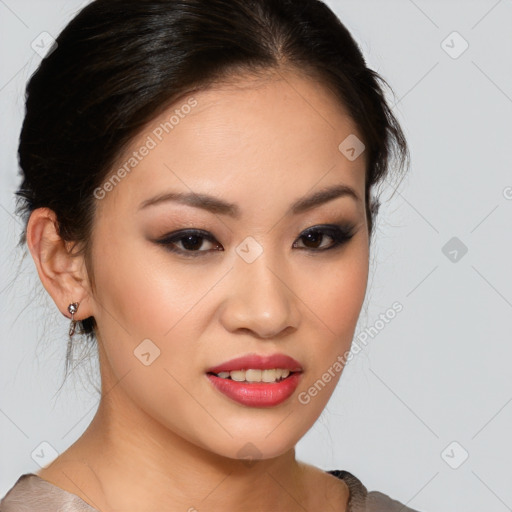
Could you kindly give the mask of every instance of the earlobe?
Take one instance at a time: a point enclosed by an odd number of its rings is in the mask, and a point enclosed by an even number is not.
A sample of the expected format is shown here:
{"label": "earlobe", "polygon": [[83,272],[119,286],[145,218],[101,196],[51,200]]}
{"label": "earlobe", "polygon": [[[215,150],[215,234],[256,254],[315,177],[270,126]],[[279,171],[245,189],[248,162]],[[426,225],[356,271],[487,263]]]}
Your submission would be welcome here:
{"label": "earlobe", "polygon": [[71,244],[67,243],[58,235],[58,224],[55,212],[48,208],[38,208],[32,212],[27,225],[27,245],[33,259],[42,284],[64,316],[69,317],[68,307],[70,303],[77,302],[81,304],[79,317],[77,320],[94,316],[90,309],[88,289],[84,285],[87,281],[87,275],[84,275],[85,269],[82,256],[73,255],[70,250]]}

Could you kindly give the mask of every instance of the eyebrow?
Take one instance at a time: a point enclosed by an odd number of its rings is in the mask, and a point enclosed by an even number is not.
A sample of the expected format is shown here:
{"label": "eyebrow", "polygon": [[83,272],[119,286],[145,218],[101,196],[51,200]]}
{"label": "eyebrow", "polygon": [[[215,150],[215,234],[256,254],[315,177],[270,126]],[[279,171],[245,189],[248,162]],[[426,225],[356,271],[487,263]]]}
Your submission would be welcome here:
{"label": "eyebrow", "polygon": [[[196,193],[192,192],[188,193],[170,192],[158,195],[144,201],[140,204],[138,210],[140,210],[166,202],[173,201],[190,206],[203,209],[215,214],[226,215],[238,219],[241,215],[241,211],[237,204],[230,203],[210,195],[202,193]],[[314,193],[298,199],[289,208],[287,215],[293,214],[295,215],[300,214],[340,197],[350,197],[357,201],[362,201],[354,189],[346,185],[340,184],[335,186],[326,187]]]}

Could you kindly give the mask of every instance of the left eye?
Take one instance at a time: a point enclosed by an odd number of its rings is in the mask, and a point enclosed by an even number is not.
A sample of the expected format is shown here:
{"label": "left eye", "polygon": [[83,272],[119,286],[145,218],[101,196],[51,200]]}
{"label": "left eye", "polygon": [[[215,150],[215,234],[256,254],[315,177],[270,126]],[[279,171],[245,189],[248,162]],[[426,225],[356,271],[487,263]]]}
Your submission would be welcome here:
{"label": "left eye", "polygon": [[[298,240],[305,240],[306,249],[314,252],[318,252],[333,249],[346,243],[353,235],[353,227],[349,226],[333,225],[326,225],[322,226],[316,226],[308,229],[300,236]],[[326,236],[334,241],[329,246],[325,247],[325,244],[320,243],[325,239]]]}

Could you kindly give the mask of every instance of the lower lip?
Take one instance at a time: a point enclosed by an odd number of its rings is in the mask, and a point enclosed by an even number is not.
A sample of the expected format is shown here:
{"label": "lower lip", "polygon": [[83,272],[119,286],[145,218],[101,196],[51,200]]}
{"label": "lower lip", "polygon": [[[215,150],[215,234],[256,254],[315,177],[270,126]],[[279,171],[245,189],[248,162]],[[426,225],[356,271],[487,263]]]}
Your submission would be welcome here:
{"label": "lower lip", "polygon": [[289,398],[297,388],[301,375],[300,371],[290,375],[280,382],[268,383],[259,382],[257,383],[239,382],[229,379],[221,378],[211,374],[206,375],[215,388],[231,399],[241,404],[252,407],[271,407],[280,404]]}

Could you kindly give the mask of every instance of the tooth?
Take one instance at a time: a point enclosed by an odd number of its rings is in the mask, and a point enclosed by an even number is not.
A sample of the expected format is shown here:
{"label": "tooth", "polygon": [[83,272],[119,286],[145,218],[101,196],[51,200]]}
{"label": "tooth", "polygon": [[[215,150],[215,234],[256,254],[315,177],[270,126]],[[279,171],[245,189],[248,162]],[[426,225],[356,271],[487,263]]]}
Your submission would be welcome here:
{"label": "tooth", "polygon": [[264,382],[274,382],[276,379],[277,370],[275,369],[266,369],[262,371],[262,376],[261,380]]}
{"label": "tooth", "polygon": [[237,381],[242,382],[240,381],[245,381],[246,372],[243,370],[238,370],[234,371],[231,371],[230,373],[231,379]]}
{"label": "tooth", "polygon": [[222,378],[227,378],[230,376],[232,380],[240,382],[276,382],[287,378],[291,372],[287,369],[267,369],[263,370],[257,369],[248,369],[246,370],[236,370],[228,372],[219,372],[218,376]]}
{"label": "tooth", "polygon": [[245,371],[245,380],[249,382],[261,382],[261,378],[262,370],[258,369],[250,369]]}

